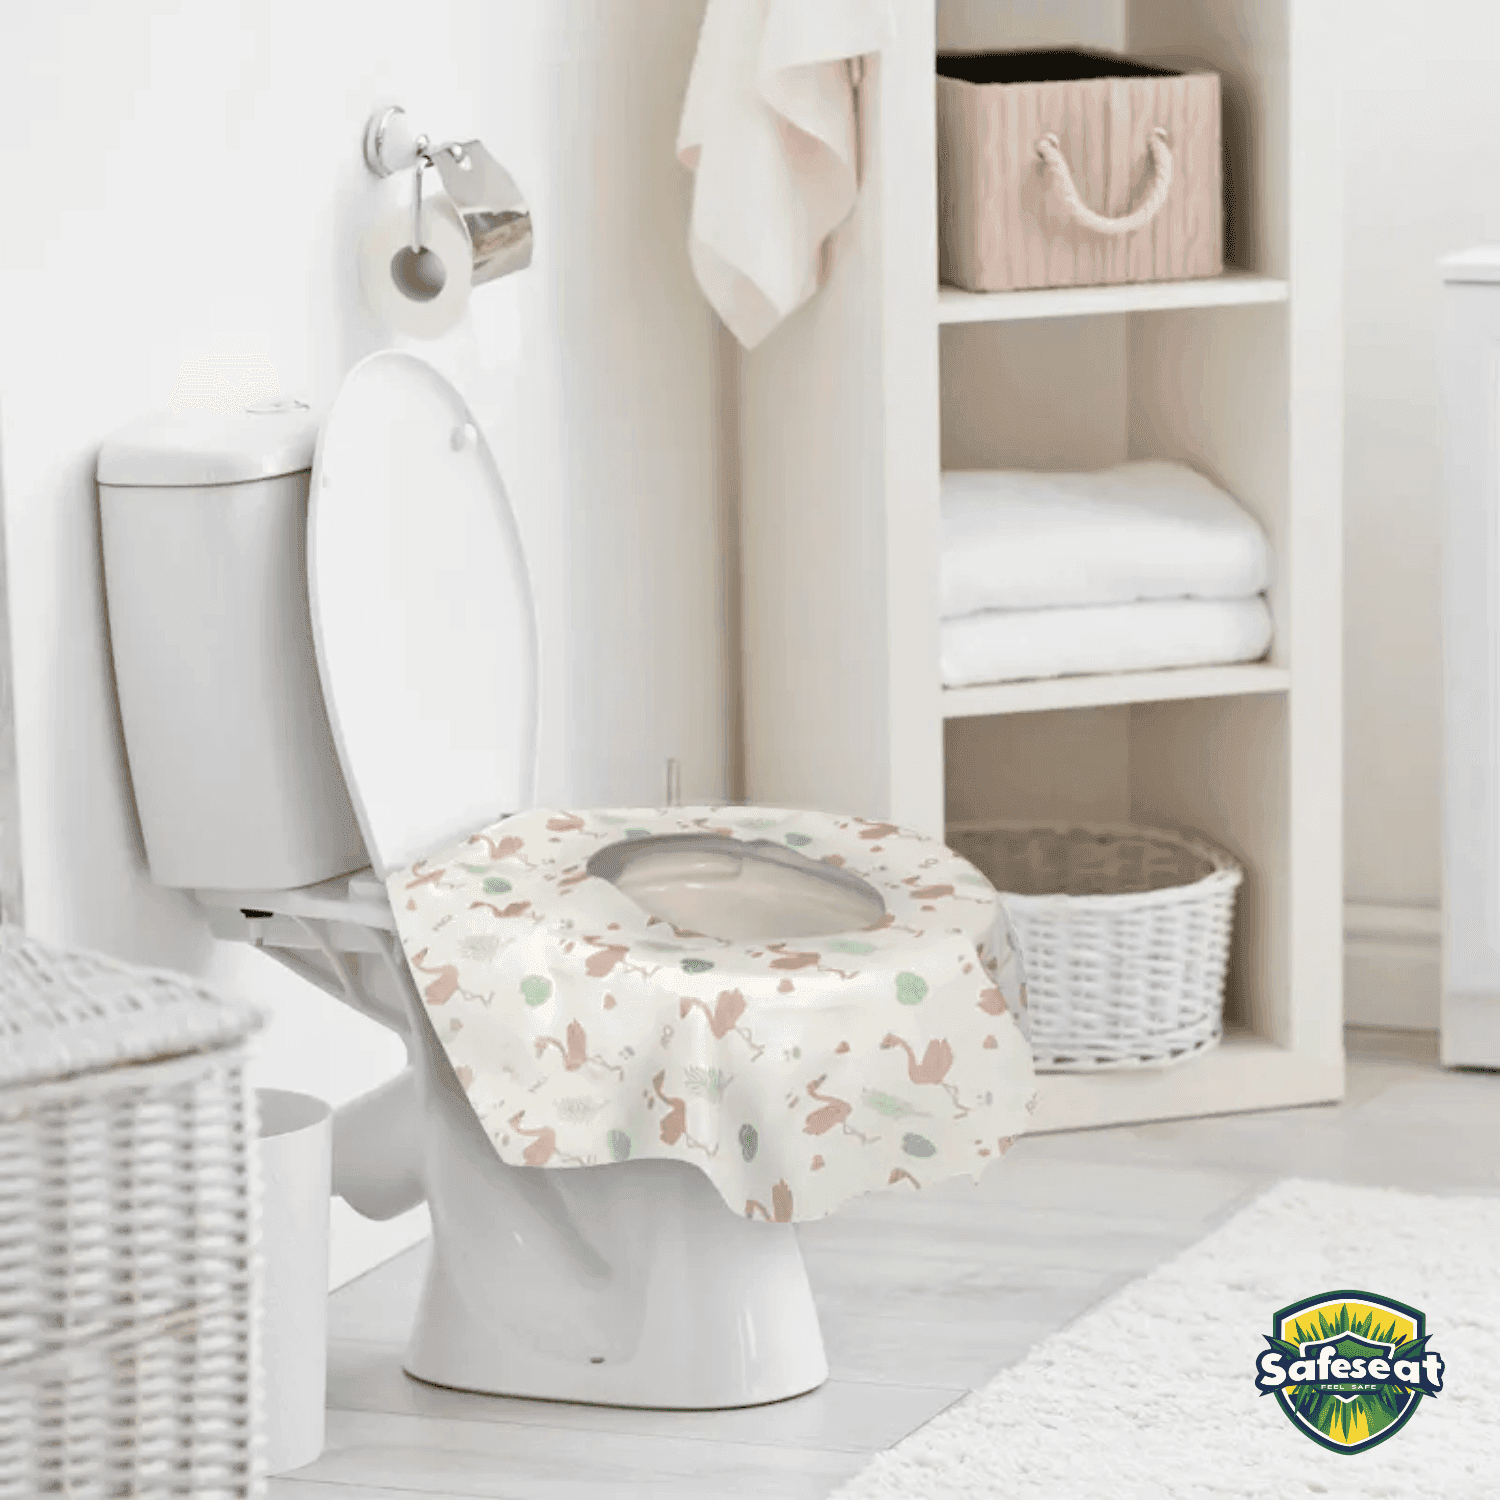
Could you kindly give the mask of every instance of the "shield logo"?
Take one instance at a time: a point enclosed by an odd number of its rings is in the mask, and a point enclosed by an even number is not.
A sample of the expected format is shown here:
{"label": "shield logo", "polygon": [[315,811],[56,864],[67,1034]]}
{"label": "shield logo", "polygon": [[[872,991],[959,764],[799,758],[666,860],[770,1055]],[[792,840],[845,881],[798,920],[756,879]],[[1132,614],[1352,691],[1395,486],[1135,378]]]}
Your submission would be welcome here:
{"label": "shield logo", "polygon": [[1395,1435],[1413,1416],[1423,1397],[1441,1392],[1443,1359],[1429,1348],[1424,1313],[1408,1305],[1370,1293],[1345,1290],[1307,1298],[1278,1311],[1258,1362],[1256,1384],[1262,1394],[1273,1394],[1288,1419],[1311,1440],[1332,1451],[1349,1454],[1362,1452]]}

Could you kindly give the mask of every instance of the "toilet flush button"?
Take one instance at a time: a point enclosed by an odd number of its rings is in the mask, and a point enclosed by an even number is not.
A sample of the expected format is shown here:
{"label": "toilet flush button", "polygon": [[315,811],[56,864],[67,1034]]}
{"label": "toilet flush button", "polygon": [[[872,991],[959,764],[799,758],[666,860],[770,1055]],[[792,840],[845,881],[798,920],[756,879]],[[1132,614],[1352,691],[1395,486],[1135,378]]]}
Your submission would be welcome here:
{"label": "toilet flush button", "polygon": [[454,452],[461,452],[473,448],[477,441],[477,430],[473,423],[466,422],[454,429],[451,438],[451,446]]}

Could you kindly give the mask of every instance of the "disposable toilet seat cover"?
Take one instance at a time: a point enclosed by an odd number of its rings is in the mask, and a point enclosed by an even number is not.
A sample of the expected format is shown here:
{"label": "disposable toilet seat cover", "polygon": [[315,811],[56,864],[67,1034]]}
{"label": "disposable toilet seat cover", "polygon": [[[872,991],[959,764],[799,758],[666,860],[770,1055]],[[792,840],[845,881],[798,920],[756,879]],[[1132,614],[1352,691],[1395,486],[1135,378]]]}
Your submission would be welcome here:
{"label": "disposable toilet seat cover", "polygon": [[[512,1165],[563,1169],[658,1157],[700,1167],[734,1212],[781,1222],[815,1220],[878,1187],[911,1190],[960,1174],[977,1177],[1024,1131],[1036,1096],[1030,1049],[1015,1018],[1025,1016],[1021,957],[992,886],[972,865],[937,842],[887,823],[777,809],[681,807],[665,810],[533,811],[503,819],[388,875],[387,887],[401,943],[433,1029],[500,1159]],[[855,873],[880,894],[887,914],[874,925],[824,938],[737,942],[684,931],[648,913],[616,885],[586,869],[599,849],[629,837],[704,833],[774,843]]]}

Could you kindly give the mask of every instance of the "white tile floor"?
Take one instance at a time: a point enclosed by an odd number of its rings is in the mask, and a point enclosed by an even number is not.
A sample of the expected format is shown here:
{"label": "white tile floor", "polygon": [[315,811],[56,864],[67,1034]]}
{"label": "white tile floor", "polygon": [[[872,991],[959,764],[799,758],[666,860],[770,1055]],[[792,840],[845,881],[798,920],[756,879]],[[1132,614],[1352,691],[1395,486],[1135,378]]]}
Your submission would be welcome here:
{"label": "white tile floor", "polygon": [[778,1406],[726,1413],[655,1413],[465,1396],[412,1382],[398,1367],[426,1246],[409,1252],[337,1293],[332,1302],[327,1448],[320,1461],[271,1485],[272,1500],[409,1500],[412,1495],[530,1500],[732,1497],[822,1500],[873,1453],[896,1442],[1125,1283],[1193,1242],[1272,1182],[1291,1175],[1428,1192],[1500,1194],[1500,1075],[1442,1071],[1430,1036],[1351,1031],[1348,1096],[1337,1106],[1026,1138],[982,1184],[954,1183],[916,1195],[878,1194],[800,1230],[834,1373],[822,1390]]}

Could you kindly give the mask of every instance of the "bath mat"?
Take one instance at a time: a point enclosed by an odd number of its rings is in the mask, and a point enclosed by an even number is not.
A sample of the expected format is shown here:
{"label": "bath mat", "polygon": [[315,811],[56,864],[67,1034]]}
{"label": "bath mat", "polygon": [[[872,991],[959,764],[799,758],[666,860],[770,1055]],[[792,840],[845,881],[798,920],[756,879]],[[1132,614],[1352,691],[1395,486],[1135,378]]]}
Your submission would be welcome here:
{"label": "bath mat", "polygon": [[[1335,1500],[1398,1500],[1423,1494],[1465,1500],[1500,1494],[1500,1198],[1445,1198],[1290,1179],[1283,1181],[1194,1247],[1118,1293],[870,1465],[834,1495],[837,1500],[1183,1500],[1277,1500],[1306,1495]],[[1357,1289],[1424,1312],[1431,1349],[1445,1360],[1442,1393],[1421,1398],[1406,1425],[1362,1453],[1329,1452],[1293,1426],[1274,1395],[1262,1396],[1255,1387],[1256,1365],[1278,1310],[1328,1291]]]}

